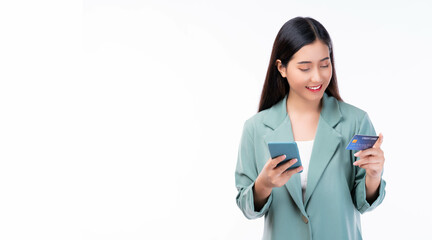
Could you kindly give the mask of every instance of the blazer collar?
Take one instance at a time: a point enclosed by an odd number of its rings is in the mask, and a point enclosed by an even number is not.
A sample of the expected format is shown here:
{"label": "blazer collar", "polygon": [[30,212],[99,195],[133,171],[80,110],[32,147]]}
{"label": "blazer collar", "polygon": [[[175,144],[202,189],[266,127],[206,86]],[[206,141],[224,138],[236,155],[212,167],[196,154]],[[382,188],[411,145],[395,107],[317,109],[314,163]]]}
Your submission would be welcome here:
{"label": "blazer collar", "polygon": [[[332,128],[342,119],[342,115],[339,109],[339,104],[336,98],[330,96],[326,93],[324,93],[322,100],[321,116]],[[286,94],[284,98],[269,109],[269,112],[264,119],[264,124],[273,129],[273,130],[277,128],[285,119],[287,115],[286,107],[288,94]]]}
{"label": "blazer collar", "polygon": [[[307,216],[305,209],[311,196],[325,169],[331,160],[334,153],[341,141],[341,135],[333,128],[340,122],[342,115],[339,109],[339,104],[336,99],[324,93],[322,100],[322,107],[317,130],[315,135],[315,139],[308,170],[308,180],[304,202],[302,198],[300,179],[300,174],[293,175],[289,181],[285,185],[288,191],[296,204],[303,214]],[[264,124],[273,130],[264,136],[266,145],[270,142],[293,142],[294,140],[290,119],[286,110],[286,106],[287,94],[282,100],[269,109],[268,113],[264,119]]]}

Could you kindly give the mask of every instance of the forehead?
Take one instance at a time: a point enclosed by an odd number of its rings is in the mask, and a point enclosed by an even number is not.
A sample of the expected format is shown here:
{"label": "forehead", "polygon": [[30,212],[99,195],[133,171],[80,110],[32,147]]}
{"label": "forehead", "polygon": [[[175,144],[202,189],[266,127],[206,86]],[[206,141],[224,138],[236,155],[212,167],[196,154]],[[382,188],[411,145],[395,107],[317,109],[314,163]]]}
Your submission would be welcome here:
{"label": "forehead", "polygon": [[317,62],[326,57],[329,57],[329,50],[327,45],[321,41],[317,40],[312,43],[304,46],[294,54],[291,60],[300,61],[308,61]]}

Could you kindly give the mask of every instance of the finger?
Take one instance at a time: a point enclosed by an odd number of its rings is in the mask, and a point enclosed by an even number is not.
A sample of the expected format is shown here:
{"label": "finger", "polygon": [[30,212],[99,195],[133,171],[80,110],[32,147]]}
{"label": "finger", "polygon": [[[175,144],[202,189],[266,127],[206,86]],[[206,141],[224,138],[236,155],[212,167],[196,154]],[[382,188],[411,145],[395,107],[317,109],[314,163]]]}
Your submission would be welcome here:
{"label": "finger", "polygon": [[286,177],[290,178],[295,174],[303,170],[303,166],[299,166],[299,167],[292,169],[289,170],[282,173],[283,176]]}
{"label": "finger", "polygon": [[383,165],[380,163],[362,163],[364,164],[360,164],[357,166],[364,168],[368,166],[374,168],[372,167],[382,168]]}
{"label": "finger", "polygon": [[362,164],[364,165],[360,165],[359,167],[365,169],[367,171],[378,171],[376,172],[382,171],[383,168],[382,167],[380,164]]}
{"label": "finger", "polygon": [[363,160],[374,162],[384,162],[384,160],[385,160],[383,156],[379,155],[369,155],[369,156],[362,158],[359,159],[355,162],[361,161],[365,161]]}
{"label": "finger", "polygon": [[278,169],[279,171],[279,173],[281,173],[285,171],[293,165],[299,160],[295,159],[290,159],[290,160],[282,164],[275,169]]}
{"label": "finger", "polygon": [[377,141],[374,145],[373,148],[380,148],[382,144],[383,140],[383,136],[381,132],[379,135],[379,137]]}
{"label": "finger", "polygon": [[369,163],[379,163],[384,164],[385,160],[383,156],[367,156],[369,157],[362,158],[358,160],[353,163],[355,165],[359,165]]}
{"label": "finger", "polygon": [[363,152],[363,150],[361,150],[359,151],[354,154],[355,157],[359,157]]}
{"label": "finger", "polygon": [[271,157],[269,160],[269,165],[272,167],[270,168],[274,168],[281,162],[285,159],[286,159],[286,155],[281,155],[277,157],[276,157],[272,159]]}
{"label": "finger", "polygon": [[370,149],[366,149],[358,152],[353,155],[359,158],[363,158],[368,156],[381,155],[382,151],[381,149],[377,148],[368,148]]}
{"label": "finger", "polygon": [[361,159],[354,162],[353,165],[357,166],[365,164],[369,164],[382,163],[383,161],[382,159],[378,158],[363,158],[365,159]]}

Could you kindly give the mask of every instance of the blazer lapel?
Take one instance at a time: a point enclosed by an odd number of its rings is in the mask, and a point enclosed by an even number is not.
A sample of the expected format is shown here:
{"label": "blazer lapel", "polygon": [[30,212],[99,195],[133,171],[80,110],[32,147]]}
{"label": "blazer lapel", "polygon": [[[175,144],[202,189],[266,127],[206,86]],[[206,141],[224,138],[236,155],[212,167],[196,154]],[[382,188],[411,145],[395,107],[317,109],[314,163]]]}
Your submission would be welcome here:
{"label": "blazer lapel", "polygon": [[[290,118],[288,116],[286,110],[286,106],[287,94],[284,99],[276,104],[271,108],[269,113],[264,120],[264,124],[273,129],[274,131],[270,132],[264,137],[266,145],[267,146],[269,142],[294,142],[293,132],[292,131]],[[293,200],[304,215],[306,214],[302,198],[300,174],[294,174],[290,179],[285,185],[287,189]]]}
{"label": "blazer lapel", "polygon": [[[341,136],[334,128],[342,117],[339,108],[338,102],[335,98],[331,97],[324,93],[322,101],[322,107],[321,112],[310,161],[308,173],[308,181],[306,191],[304,204],[302,197],[300,174],[294,174],[291,178],[285,185],[294,202],[304,215],[306,215],[305,208],[310,198],[324,171],[331,160],[334,153],[341,141]],[[264,138],[266,145],[270,142],[294,142],[291,122],[286,110],[286,106],[287,95],[270,109],[264,120],[264,124],[274,130],[268,133]]]}
{"label": "blazer lapel", "polygon": [[342,137],[334,128],[342,117],[337,100],[335,98],[331,98],[326,94],[323,95],[323,104],[317,130],[315,137],[314,144],[310,160],[308,172],[304,206],[307,206],[308,202],[316,187],[322,175],[333,156],[341,141]]}

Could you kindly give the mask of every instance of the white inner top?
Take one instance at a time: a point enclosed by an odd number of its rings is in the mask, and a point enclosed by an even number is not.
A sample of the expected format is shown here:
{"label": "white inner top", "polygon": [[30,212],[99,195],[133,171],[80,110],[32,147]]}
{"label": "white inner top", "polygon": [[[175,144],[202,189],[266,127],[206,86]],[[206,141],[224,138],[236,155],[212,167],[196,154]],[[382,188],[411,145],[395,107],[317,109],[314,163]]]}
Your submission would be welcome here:
{"label": "white inner top", "polygon": [[303,201],[304,201],[307,183],[307,179],[309,164],[313,147],[314,140],[309,140],[311,141],[295,141],[297,144],[301,161],[303,168],[303,172],[299,174],[301,174],[301,184],[303,197]]}

